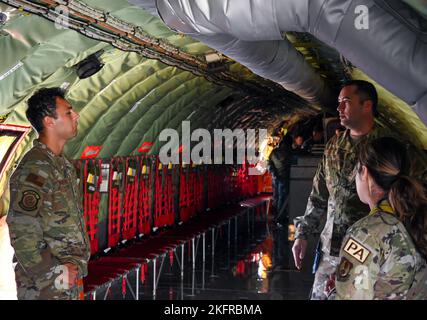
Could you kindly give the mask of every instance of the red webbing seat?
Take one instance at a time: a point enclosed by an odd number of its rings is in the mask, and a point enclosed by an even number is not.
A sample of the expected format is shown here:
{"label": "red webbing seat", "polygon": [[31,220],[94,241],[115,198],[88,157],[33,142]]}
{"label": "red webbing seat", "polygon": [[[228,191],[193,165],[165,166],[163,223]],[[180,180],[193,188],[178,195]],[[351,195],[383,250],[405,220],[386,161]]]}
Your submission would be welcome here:
{"label": "red webbing seat", "polygon": [[173,177],[176,173],[176,166],[174,166],[172,170],[168,169],[167,180],[167,190],[166,188],[167,195],[165,200],[166,204],[166,208],[165,223],[166,226],[172,226],[175,222],[174,198],[174,191]]}
{"label": "red webbing seat", "polygon": [[90,245],[91,255],[95,254],[99,250],[98,237],[99,209],[101,196],[100,195],[100,185],[102,181],[102,177],[100,173],[101,167],[101,160],[88,159],[83,161],[84,170],[83,171],[83,199],[84,217],[86,226],[86,230],[90,241]]}
{"label": "red webbing seat", "polygon": [[122,235],[122,239],[129,240],[135,237],[137,232],[137,211],[138,207],[137,202],[138,198],[138,194],[139,174],[137,174],[137,161],[135,158],[131,159],[126,159],[125,178],[125,190],[124,195],[123,214]]}
{"label": "red webbing seat", "polygon": [[120,239],[121,225],[121,208],[120,177],[120,163],[121,159],[117,158],[113,158],[110,162],[109,187],[109,195],[108,218],[108,246],[113,247],[117,245]]}
{"label": "red webbing seat", "polygon": [[175,216],[174,213],[173,198],[173,188],[172,177],[173,171],[168,169],[167,166],[162,166],[159,170],[159,158],[156,162],[155,189],[155,201],[154,224],[155,227],[160,228],[166,226],[173,225]]}
{"label": "red webbing seat", "polygon": [[152,191],[151,186],[153,175],[147,157],[142,157],[140,161],[140,168],[141,170],[139,183],[138,202],[138,233],[141,235],[145,235],[150,234],[151,230],[151,225],[152,221],[151,214],[151,207]]}
{"label": "red webbing seat", "polygon": [[207,182],[208,190],[208,207],[211,209],[217,208],[217,207],[225,202],[227,198],[226,196],[228,191],[231,187],[228,183],[229,183],[226,178],[227,173],[226,168],[219,168],[215,166],[210,166],[208,170],[208,184]]}
{"label": "red webbing seat", "polygon": [[189,176],[189,172],[188,168],[184,167],[181,166],[180,171],[180,183],[179,206],[179,210],[180,220],[184,222],[188,220],[190,216],[190,195]]}
{"label": "red webbing seat", "polygon": [[205,201],[204,185],[204,181],[205,175],[204,167],[199,167],[196,173],[195,184],[195,203],[196,213],[200,213],[204,211],[205,210],[205,206],[204,199]]}

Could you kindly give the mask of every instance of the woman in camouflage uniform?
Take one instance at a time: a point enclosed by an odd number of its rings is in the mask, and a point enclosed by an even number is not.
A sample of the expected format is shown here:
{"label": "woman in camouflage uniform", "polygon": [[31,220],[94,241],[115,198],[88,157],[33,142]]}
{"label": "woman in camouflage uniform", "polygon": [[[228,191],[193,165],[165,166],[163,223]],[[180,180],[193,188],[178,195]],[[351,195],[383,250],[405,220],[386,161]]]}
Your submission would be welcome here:
{"label": "woman in camouflage uniform", "polygon": [[361,219],[349,228],[340,251],[340,263],[336,272],[335,291],[332,297],[339,299],[427,299],[427,270],[426,266],[427,248],[427,198],[426,191],[422,184],[417,180],[404,175],[408,163],[406,157],[406,150],[396,139],[383,137],[369,142],[361,146],[359,153],[356,180],[357,192],[361,201],[369,205],[371,210],[369,215]]}

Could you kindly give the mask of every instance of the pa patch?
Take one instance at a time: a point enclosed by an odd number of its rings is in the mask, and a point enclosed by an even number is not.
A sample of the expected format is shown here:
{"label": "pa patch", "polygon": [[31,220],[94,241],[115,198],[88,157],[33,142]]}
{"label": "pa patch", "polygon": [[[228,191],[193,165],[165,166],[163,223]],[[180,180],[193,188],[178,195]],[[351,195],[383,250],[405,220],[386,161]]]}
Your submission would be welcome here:
{"label": "pa patch", "polygon": [[352,268],[353,268],[353,264],[347,259],[344,257],[343,256],[338,267],[337,272],[337,280],[340,281],[345,281],[348,277]]}
{"label": "pa patch", "polygon": [[22,193],[22,197],[19,203],[19,205],[23,210],[28,211],[33,211],[37,209],[38,203],[41,197],[38,193],[32,190],[27,190]]}
{"label": "pa patch", "polygon": [[350,237],[346,243],[344,247],[344,251],[357,260],[363,264],[366,260],[371,252],[371,251],[359,242],[351,237]]}

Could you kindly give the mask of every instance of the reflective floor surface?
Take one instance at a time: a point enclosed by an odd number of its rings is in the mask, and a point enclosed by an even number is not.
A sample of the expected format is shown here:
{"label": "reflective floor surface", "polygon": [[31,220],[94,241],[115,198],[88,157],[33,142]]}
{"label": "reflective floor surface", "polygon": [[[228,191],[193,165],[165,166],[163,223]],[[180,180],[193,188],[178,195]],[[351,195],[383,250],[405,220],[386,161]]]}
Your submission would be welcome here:
{"label": "reflective floor surface", "polygon": [[[287,227],[279,227],[272,223],[271,219],[259,214],[253,214],[251,227],[246,222],[246,218],[232,219],[214,231],[210,230],[205,235],[205,247],[203,251],[203,240],[202,236],[195,240],[195,257],[193,261],[191,242],[185,245],[184,251],[183,272],[181,277],[181,253],[179,248],[173,253],[166,255],[162,264],[160,258],[156,263],[155,277],[159,279],[156,285],[154,282],[154,264],[150,261],[140,278],[139,291],[138,296],[140,300],[247,300],[275,300],[308,299],[313,278],[311,271],[311,261],[305,261],[302,271],[295,270],[291,253],[292,242],[288,241]],[[128,286],[122,281],[117,281],[112,284],[111,289],[97,292],[96,299],[135,299],[136,272],[131,272],[127,278]],[[215,239],[212,246],[212,237]]]}

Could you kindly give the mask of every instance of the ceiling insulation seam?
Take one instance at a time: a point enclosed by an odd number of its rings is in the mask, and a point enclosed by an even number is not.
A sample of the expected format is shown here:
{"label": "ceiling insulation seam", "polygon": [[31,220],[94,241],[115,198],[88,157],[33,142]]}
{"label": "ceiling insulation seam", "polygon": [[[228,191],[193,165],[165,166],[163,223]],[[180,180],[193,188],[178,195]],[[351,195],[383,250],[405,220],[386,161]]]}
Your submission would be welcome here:
{"label": "ceiling insulation seam", "polygon": [[[138,120],[129,132],[116,154],[129,154],[138,147],[142,137],[148,132],[152,124],[169,108],[175,108],[177,105],[182,107],[185,104],[191,103],[191,101],[194,97],[194,95],[199,96],[203,94],[202,88],[207,88],[213,84],[203,82],[203,78],[197,77],[181,84],[174,90],[174,94],[165,94],[164,97],[155,104],[145,111],[144,115]],[[180,96],[176,100],[175,95]],[[145,127],[144,122],[149,125]]]}
{"label": "ceiling insulation seam", "polygon": [[[82,151],[82,148],[85,146],[83,142],[96,124],[98,120],[102,118],[106,113],[109,117],[109,111],[116,109],[114,108],[117,97],[113,91],[112,95],[107,102],[105,98],[101,99],[93,99],[90,105],[85,108],[86,112],[81,114],[81,119],[79,122],[79,135],[67,144],[67,151],[74,156],[78,156]],[[127,84],[129,97],[131,99],[136,103],[148,94],[149,94],[163,84],[163,80],[167,79],[170,73],[166,71],[165,76],[161,78],[156,77],[156,73],[171,67],[168,67],[156,61],[154,64],[158,64],[159,69],[153,69],[153,61],[149,61],[146,65],[138,65],[134,67],[132,72],[139,77],[130,84]],[[114,120],[119,123],[128,116],[128,112],[132,109],[133,105],[127,105],[125,117]],[[128,77],[122,78],[123,80],[119,82],[123,85],[123,81],[126,81],[132,77]],[[99,80],[105,80],[100,75]],[[102,141],[98,141],[97,145],[104,142]],[[133,116],[134,117],[138,116],[137,115],[136,111]],[[109,132],[112,134],[116,128]],[[145,68],[145,72],[138,72],[144,70]],[[105,95],[107,92],[103,91]],[[97,90],[95,85],[94,89]],[[164,69],[160,68],[165,67]]]}
{"label": "ceiling insulation seam", "polygon": [[[195,111],[202,110],[199,103],[204,103],[208,102],[210,105],[214,105],[218,103],[223,99],[230,94],[231,89],[226,89],[220,92],[214,93],[216,88],[207,89],[202,95],[187,105],[179,109],[176,113],[167,111],[168,117],[167,122],[167,126],[159,126],[155,127],[154,123],[151,129],[151,133],[147,132],[146,136],[140,141],[148,141],[149,137],[156,137],[153,141],[154,143],[150,151],[150,154],[158,154],[161,148],[166,142],[160,142],[158,138],[161,131],[165,128],[175,129],[176,131],[181,132],[181,128],[182,122],[186,120],[191,113]],[[191,130],[193,131],[200,128],[197,123],[197,120],[192,118],[190,121]]]}
{"label": "ceiling insulation seam", "polygon": [[[121,76],[122,74],[126,76],[136,68],[147,68],[147,64],[151,69],[153,64],[155,65],[152,60],[145,59],[138,55],[133,53],[123,53],[118,60],[110,61],[104,61],[104,54],[101,58],[104,64],[103,68],[97,73],[86,79],[79,79],[79,81],[69,89],[68,98],[72,101],[74,106],[78,112],[84,113],[86,108],[90,109],[92,101],[100,94],[98,93],[114,80]],[[132,72],[138,72],[138,70]]]}
{"label": "ceiling insulation seam", "polygon": [[[156,71],[150,76],[144,78],[130,86],[128,90],[117,97],[111,97],[111,103],[97,119],[86,132],[80,147],[79,154],[85,146],[94,144],[98,145],[103,143],[106,139],[105,133],[111,134],[117,120],[124,121],[128,118],[136,117],[135,110],[130,114],[135,103],[139,103],[138,108],[143,108],[145,99],[149,96],[153,96],[153,93],[158,93],[162,91],[161,87],[169,82],[175,83],[177,86],[193,77],[191,73],[188,73],[172,67],[166,67],[166,68]],[[135,101],[133,104],[123,102],[128,96]],[[175,96],[174,89],[168,92]],[[156,106],[157,101],[153,101],[152,107]],[[104,131],[104,134],[100,134],[100,130]],[[162,99],[157,94],[157,99]],[[129,124],[125,126],[130,129]],[[147,83],[152,82],[150,86]]]}
{"label": "ceiling insulation seam", "polygon": [[[216,126],[216,128],[231,128],[232,125],[237,125],[240,123],[238,119],[240,115],[245,114],[244,110],[250,111],[248,107],[258,102],[251,99],[245,97],[232,103],[224,107],[218,112],[216,112],[216,116],[211,123]],[[234,114],[239,114],[239,116],[234,118],[233,117]],[[210,127],[211,130],[215,128]]]}
{"label": "ceiling insulation seam", "polygon": [[[235,96],[235,92],[234,92],[229,89],[229,94],[216,104],[215,105],[211,105],[207,107],[200,105],[198,111],[194,117],[193,115],[191,123],[193,127],[193,121],[195,128],[204,128],[210,131],[216,128],[224,128],[224,117],[222,112],[223,106],[223,101],[227,98],[231,96]],[[239,101],[243,98],[241,98],[237,101]]]}
{"label": "ceiling insulation seam", "polygon": [[[102,73],[101,72],[95,77],[89,78],[79,82],[82,83],[85,81],[84,87],[92,89],[87,91],[91,96],[84,100],[88,102],[79,111],[82,117],[84,117],[86,113],[93,111],[93,105],[97,105],[99,100],[104,98],[104,94],[108,94],[116,88],[120,88],[122,93],[127,91],[140,82],[155,76],[156,73],[162,70],[164,65],[155,66],[149,61],[145,63],[136,64],[126,71],[126,75],[124,76],[120,74],[120,68],[117,73],[115,72],[109,72],[113,67],[117,67],[117,65],[112,65],[106,66]],[[116,96],[120,96],[119,92]],[[102,110],[97,112],[102,113]],[[75,91],[77,88],[73,88]]]}
{"label": "ceiling insulation seam", "polygon": [[[152,122],[150,126],[146,128],[135,126],[136,130],[135,131],[140,138],[136,139],[137,143],[134,149],[137,148],[139,143],[143,141],[152,141],[158,139],[158,135],[165,128],[170,128],[169,120],[174,118],[174,113],[179,113],[182,111],[181,115],[184,119],[194,110],[193,108],[198,106],[200,101],[206,102],[207,101],[211,101],[214,97],[213,93],[215,89],[208,83],[200,83],[200,86],[191,86],[191,90],[188,91],[166,109],[161,115],[161,117],[156,118]],[[187,112],[183,109],[189,110]]]}
{"label": "ceiling insulation seam", "polygon": [[[175,99],[175,96],[179,96],[179,91],[176,91],[181,84],[195,79],[191,73],[185,72],[180,72],[179,77],[169,78],[167,81],[159,82],[159,85],[153,86],[151,90],[147,91],[140,100],[140,104],[136,110],[134,110],[132,114],[129,113],[120,118],[115,128],[111,131],[106,139],[103,143],[104,147],[100,155],[103,156],[116,154],[117,151],[121,146],[110,141],[119,141],[120,143],[124,143],[124,137],[128,136],[131,131],[135,129],[136,124],[139,120],[139,125],[151,124],[153,120],[149,118],[148,112],[153,109],[165,109],[167,105],[162,103],[166,96]],[[134,93],[140,87],[145,90],[147,90],[147,86],[144,86],[144,82],[139,82],[135,88]],[[165,74],[165,79],[167,78],[167,74]]]}
{"label": "ceiling insulation seam", "polygon": [[[178,123],[177,124],[173,129],[174,129],[179,133],[180,137],[180,141],[182,142],[182,123],[191,112],[191,109],[183,114],[179,117],[178,121],[174,121]],[[218,103],[230,93],[224,92],[224,94],[220,93],[214,94],[216,95],[211,96],[204,94],[204,96],[208,97],[210,102],[214,103],[212,104]],[[205,128],[206,127],[200,125],[201,121],[191,121],[190,124],[191,132],[192,132],[197,129],[201,128]],[[152,150],[154,154],[158,153],[161,147],[165,145],[166,142],[160,142],[157,138],[155,145],[159,147],[157,148],[153,148]],[[197,99],[199,100],[194,103],[198,104],[198,102],[202,101],[203,103],[204,99]],[[191,141],[190,146],[191,147],[196,144],[196,142],[192,142]],[[194,106],[192,106],[193,108],[194,110]],[[209,116],[206,117],[209,118]]]}
{"label": "ceiling insulation seam", "polygon": [[[104,142],[104,149],[102,150],[102,154],[115,154],[120,147],[121,146],[111,141],[120,141],[120,143],[123,143],[123,137],[127,136],[131,130],[133,130],[137,122],[151,107],[158,108],[162,100],[167,94],[167,90],[173,91],[177,86],[177,80],[173,81],[169,81],[161,85],[165,90],[155,91],[156,89],[151,90],[142,100],[139,106],[132,114],[128,114],[120,119],[115,127]],[[150,120],[146,122],[150,125]]]}

